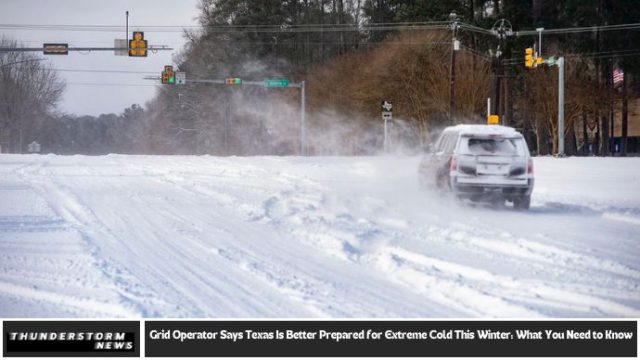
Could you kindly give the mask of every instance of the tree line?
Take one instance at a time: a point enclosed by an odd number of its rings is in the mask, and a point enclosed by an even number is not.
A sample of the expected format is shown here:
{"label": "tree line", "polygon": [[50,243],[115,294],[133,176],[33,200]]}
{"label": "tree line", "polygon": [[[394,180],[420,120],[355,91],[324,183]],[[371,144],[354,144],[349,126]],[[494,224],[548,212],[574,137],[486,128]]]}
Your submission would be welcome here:
{"label": "tree line", "polygon": [[[232,77],[250,80],[286,78],[293,82],[307,82],[307,128],[310,154],[374,154],[383,148],[379,102],[384,99],[394,102],[393,140],[410,151],[422,148],[444,126],[464,122],[485,122],[487,97],[492,98],[492,114],[498,114],[504,124],[523,130],[533,151],[539,154],[554,154],[557,148],[557,68],[544,65],[530,71],[524,68],[524,49],[537,43],[538,35],[497,37],[490,29],[514,31],[589,27],[586,31],[544,33],[543,56],[566,56],[565,148],[568,154],[611,155],[613,114],[620,108],[622,127],[622,155],[625,151],[629,101],[637,92],[636,79],[640,67],[633,43],[640,43],[639,29],[612,31],[595,28],[599,26],[640,23],[640,10],[633,0],[440,0],[200,0],[199,7],[199,30],[186,31],[187,46],[173,59],[177,69],[187,72],[187,79],[221,79]],[[51,114],[51,105],[42,107],[54,125],[77,130],[50,139],[57,152],[89,151],[70,147],[69,137],[90,133],[102,139],[99,152],[133,152],[163,154],[278,155],[298,154],[300,147],[300,93],[298,89],[270,89],[258,87],[189,83],[185,85],[159,86],[156,96],[142,108],[136,108],[134,117],[114,114],[91,118],[73,118]],[[14,109],[1,119],[5,136],[14,128],[19,111]],[[615,67],[625,72],[623,85],[615,87],[611,76]],[[456,71],[453,117],[450,108],[452,65]],[[461,43],[452,60],[454,35]]]}
{"label": "tree line", "polygon": [[[395,134],[402,143],[415,148],[425,144],[443,126],[461,122],[484,122],[487,96],[493,99],[492,113],[499,114],[504,124],[516,127],[525,132],[534,151],[539,154],[555,153],[557,148],[557,68],[544,65],[532,70],[524,69],[524,49],[537,43],[537,35],[511,36],[500,39],[484,30],[498,29],[499,19],[508,19],[508,30],[558,29],[636,23],[640,20],[640,11],[633,1],[569,0],[550,2],[538,0],[447,0],[443,1],[359,0],[309,0],[301,1],[203,0],[200,4],[201,31],[186,34],[190,43],[175,61],[181,70],[195,78],[222,78],[230,76],[252,79],[283,77],[308,82],[310,151],[315,154],[359,154],[376,152],[381,149],[380,113],[379,104],[382,99],[392,100],[396,106]],[[152,144],[154,151],[168,148],[184,152],[226,154],[296,154],[298,129],[297,92],[204,85],[163,87],[149,107],[156,119]],[[544,36],[543,56],[566,56],[565,150],[571,155],[593,153],[607,156],[611,151],[611,128],[615,106],[627,107],[626,102],[634,93],[638,62],[628,51],[640,38],[637,30],[605,31],[595,28],[582,32],[561,32]],[[462,48],[456,53],[455,116],[449,114],[453,14],[459,23],[466,24],[456,32]],[[623,87],[614,88],[611,75],[615,67],[625,72]],[[386,25],[402,23],[436,24],[404,30]],[[626,138],[628,112],[622,112],[622,136]],[[597,126],[596,138],[586,131],[587,124]]]}
{"label": "tree line", "polygon": [[[0,52],[0,146],[3,152],[14,152],[18,153],[26,151],[27,140],[39,136],[42,126],[54,110],[63,93],[65,85],[54,70],[42,64],[40,58],[31,53],[19,52]],[[14,48],[18,46],[16,41],[2,37],[0,41],[0,47]]]}

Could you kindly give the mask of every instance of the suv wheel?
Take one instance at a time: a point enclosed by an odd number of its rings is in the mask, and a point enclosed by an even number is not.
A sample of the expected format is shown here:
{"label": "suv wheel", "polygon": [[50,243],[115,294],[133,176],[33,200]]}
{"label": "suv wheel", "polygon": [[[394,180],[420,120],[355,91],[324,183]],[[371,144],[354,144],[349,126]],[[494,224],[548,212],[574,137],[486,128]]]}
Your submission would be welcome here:
{"label": "suv wheel", "polygon": [[531,196],[529,195],[525,195],[527,196],[518,197],[513,200],[514,208],[520,210],[528,210],[530,207]]}

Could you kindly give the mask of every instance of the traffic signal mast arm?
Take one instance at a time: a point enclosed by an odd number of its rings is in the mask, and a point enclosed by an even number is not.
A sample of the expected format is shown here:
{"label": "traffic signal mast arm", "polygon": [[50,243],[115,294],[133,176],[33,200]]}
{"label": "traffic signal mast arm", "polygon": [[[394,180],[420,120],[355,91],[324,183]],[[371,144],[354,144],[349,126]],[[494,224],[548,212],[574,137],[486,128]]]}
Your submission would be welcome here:
{"label": "traffic signal mast arm", "polygon": [[[293,83],[286,79],[267,79],[260,81],[248,80],[244,80],[240,78],[210,79],[187,79],[184,75],[184,82],[195,83],[224,84],[222,85],[240,85],[259,86],[269,88],[299,88],[303,86],[302,82],[298,83]],[[152,76],[144,77],[147,80],[156,80],[160,79],[162,84],[177,84],[177,79],[179,71],[174,71],[172,65],[166,65],[163,70],[160,78]],[[173,75],[173,80],[170,79]]]}

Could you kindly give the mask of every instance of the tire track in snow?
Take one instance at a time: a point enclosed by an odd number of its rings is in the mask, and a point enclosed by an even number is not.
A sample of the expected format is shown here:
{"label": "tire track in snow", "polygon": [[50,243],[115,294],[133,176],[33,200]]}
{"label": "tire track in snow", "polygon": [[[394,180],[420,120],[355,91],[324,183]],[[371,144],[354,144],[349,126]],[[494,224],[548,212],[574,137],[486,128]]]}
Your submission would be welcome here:
{"label": "tire track in snow", "polygon": [[[271,197],[264,205],[266,216],[288,227],[291,232],[306,240],[310,244],[343,260],[362,262],[363,257],[378,258],[373,263],[382,268],[383,273],[394,272],[408,288],[415,288],[418,283],[424,284],[428,295],[450,306],[456,303],[466,303],[466,309],[460,310],[476,309],[475,315],[497,315],[486,311],[487,304],[500,305],[501,313],[528,317],[556,313],[561,309],[577,314],[589,314],[599,316],[633,316],[639,314],[637,309],[623,304],[628,299],[633,299],[633,293],[638,294],[638,271],[611,260],[570,251],[522,237],[515,237],[503,230],[491,230],[482,226],[474,228],[472,232],[462,232],[458,229],[452,233],[446,228],[436,228],[436,235],[447,242],[454,240],[467,252],[485,257],[487,260],[498,259],[507,264],[522,262],[537,268],[540,273],[549,272],[549,267],[560,267],[561,275],[567,275],[577,267],[587,271],[584,275],[572,275],[568,279],[579,279],[582,285],[578,286],[560,281],[539,281],[536,277],[519,279],[493,275],[480,280],[467,276],[475,271],[479,274],[487,272],[481,268],[472,267],[461,280],[447,281],[449,274],[441,269],[434,273],[428,268],[417,266],[411,261],[398,256],[397,252],[391,256],[377,249],[391,243],[401,247],[407,238],[425,237],[431,241],[434,233],[424,234],[418,230],[413,233],[402,230],[410,226],[406,221],[395,221],[403,215],[394,214],[393,210],[375,216],[377,223],[351,216],[352,209],[382,202],[380,207],[394,208],[381,199],[360,198],[360,204],[350,204],[344,210],[336,211],[341,205],[330,207],[326,215],[322,212],[328,206],[322,190],[316,189],[311,193],[303,194],[299,191],[285,191]],[[367,249],[363,245],[367,239],[361,234],[373,234],[373,238],[383,239]],[[542,313],[532,310],[539,303],[546,303]],[[604,276],[608,271],[616,278],[616,284],[612,287],[611,278]],[[588,287],[584,285],[593,281],[597,282]],[[600,286],[611,290],[600,291]],[[447,290],[438,294],[440,287]],[[363,232],[363,223],[368,229]]]}
{"label": "tire track in snow", "polygon": [[[614,251],[600,253],[601,243],[594,250],[574,242],[565,244],[551,237],[562,232],[561,226],[544,232],[534,228],[553,217],[548,211],[561,211],[560,216],[584,211],[567,208],[555,210],[535,202],[531,213],[474,209],[449,204],[441,199],[424,198],[392,168],[384,171],[384,181],[377,185],[375,175],[383,161],[379,159],[339,159],[318,167],[298,159],[263,159],[257,167],[254,160],[183,157],[141,157],[107,156],[83,169],[54,174],[45,169],[23,169],[45,179],[57,179],[52,188],[42,187],[42,195],[62,203],[61,210],[80,230],[107,274],[111,274],[115,287],[134,300],[123,302],[150,315],[168,313],[180,316],[204,316],[219,313],[234,316],[301,314],[337,316],[425,315],[504,316],[638,316],[639,276],[638,268]],[[326,178],[339,173],[349,178],[352,193],[339,193]],[[114,250],[116,244],[145,257],[145,264],[135,264],[135,256],[127,256]],[[586,212],[585,217],[566,221],[610,221],[605,214]],[[271,297],[268,307],[247,298],[260,293]],[[225,292],[242,296],[235,313]],[[98,191],[104,191],[115,200],[103,204]],[[494,313],[484,307],[506,307],[506,313]],[[168,293],[166,303],[149,303],[151,297],[162,298]],[[386,183],[394,183],[401,191],[391,191]],[[525,226],[521,230],[507,222],[512,220]],[[621,248],[633,251],[628,242]],[[216,307],[202,298],[218,302]],[[173,309],[176,300],[184,305]]]}
{"label": "tire track in snow", "polygon": [[57,217],[64,220],[66,225],[79,233],[83,246],[90,257],[93,265],[105,278],[109,280],[110,284],[99,283],[93,286],[101,286],[112,287],[118,294],[120,305],[125,308],[127,313],[148,316],[154,313],[147,313],[148,303],[162,303],[147,290],[144,285],[124,268],[116,266],[107,258],[102,257],[100,244],[108,241],[115,236],[99,221],[90,209],[82,205],[77,195],[66,185],[60,183],[55,174],[44,163],[36,168],[22,168],[19,173],[23,181],[30,183],[36,193],[46,201]]}
{"label": "tire track in snow", "polygon": [[[339,285],[342,281],[327,282],[321,279],[330,278],[341,278],[346,275],[340,264],[333,269],[325,263],[328,261],[319,259],[316,264],[308,258],[304,270],[299,267],[292,267],[291,260],[297,257],[297,249],[301,253],[309,253],[308,249],[296,247],[295,242],[303,240],[301,244],[308,245],[308,239],[302,238],[295,231],[287,235],[279,233],[276,237],[285,239],[273,244],[279,250],[253,249],[250,253],[233,247],[219,248],[216,253],[236,263],[241,269],[266,282],[279,292],[283,292],[288,296],[301,301],[315,316],[367,317],[380,316],[396,317],[401,314],[422,314],[424,309],[403,310],[404,306],[397,304],[394,308],[382,307],[367,299],[382,298],[380,300],[398,302],[387,298],[385,293],[377,290],[379,279],[372,284],[363,276],[361,289],[346,290]],[[255,224],[260,226],[260,232],[269,233],[273,231],[266,226],[273,225],[273,219],[266,215],[274,210],[267,205],[275,198],[271,197],[262,202],[263,211],[256,211],[256,204],[246,198],[246,193],[241,193],[236,197],[226,196],[220,199],[216,188],[221,185],[195,181],[193,177],[183,178],[178,174],[173,173],[168,176],[164,174],[153,180],[181,187],[184,191],[200,196],[213,196],[223,206],[233,206],[229,210],[237,212],[249,222],[245,226]],[[270,182],[286,188],[285,193],[300,193],[300,185],[290,185],[303,183],[310,187],[317,185],[306,178],[298,182],[296,176],[284,172],[269,178]],[[296,206],[316,208],[315,202],[323,200],[315,194]],[[428,310],[435,314],[444,313],[433,303]],[[269,197],[268,188],[263,187],[259,198]],[[255,256],[259,254],[270,254],[279,257],[267,259]],[[358,297],[358,302],[354,303],[353,293],[366,292]],[[350,262],[346,266],[359,266]],[[249,213],[243,209],[253,209]],[[331,304],[341,304],[340,308]],[[278,265],[291,263],[284,267]],[[352,272],[345,280],[354,275]]]}
{"label": "tire track in snow", "polygon": [[[597,313],[602,316],[635,317],[640,316],[640,310],[590,294],[577,293],[574,288],[568,287],[563,283],[556,283],[531,279],[516,279],[509,276],[499,275],[480,269],[441,260],[395,247],[388,247],[374,258],[379,265],[396,272],[409,272],[414,281],[408,282],[408,285],[424,284],[427,291],[441,292],[444,298],[454,298],[466,307],[476,310],[480,314],[496,317],[534,317],[543,315],[530,309],[532,303],[546,303],[547,306],[564,308],[566,310]],[[460,296],[451,297],[457,291]],[[486,311],[493,308],[494,313]],[[486,297],[490,293],[494,297]]]}
{"label": "tire track in snow", "polygon": [[0,281],[0,292],[21,298],[25,298],[42,302],[50,303],[63,308],[70,307],[78,309],[84,313],[93,314],[99,314],[100,316],[113,317],[133,318],[138,316],[137,313],[129,311],[118,304],[114,304],[107,302],[96,301],[91,299],[85,299],[50,291],[46,291],[38,288],[28,287]]}
{"label": "tire track in snow", "polygon": [[[321,192],[317,190],[311,193],[305,193],[300,188],[295,191],[285,191],[271,197],[264,203],[266,216],[272,220],[284,225],[299,238],[311,245],[345,261],[351,261],[376,270],[380,275],[445,306],[452,307],[462,314],[478,316],[537,317],[541,314],[520,305],[513,304],[502,298],[491,294],[457,280],[444,277],[442,271],[433,272],[423,263],[416,264],[416,259],[427,259],[422,256],[397,247],[386,245],[402,237],[396,233],[398,229],[406,229],[408,225],[405,221],[394,218],[383,218],[380,225],[363,218],[355,218],[349,213],[337,212],[333,209],[326,210],[327,204]],[[382,209],[385,203],[368,197],[364,199],[369,205],[376,204]],[[468,268],[465,275],[474,275],[487,273],[475,268]],[[462,266],[439,261],[439,265],[448,264],[445,268],[462,268]],[[497,282],[493,276],[484,276],[483,280]]]}
{"label": "tire track in snow", "polygon": [[[164,309],[179,314],[188,309],[184,316],[210,316],[214,315],[237,316],[252,316],[269,314],[298,316],[308,314],[290,302],[290,294],[282,298],[269,293],[267,299],[255,296],[264,287],[251,277],[238,276],[246,271],[241,268],[235,269],[219,264],[217,272],[203,271],[208,267],[196,259],[202,256],[201,248],[194,252],[193,247],[166,241],[155,243],[156,246],[131,249],[134,254],[144,254],[146,262],[151,262],[151,269],[129,268],[123,265],[122,258],[117,261],[113,258],[119,256],[109,249],[116,244],[123,245],[112,220],[106,225],[104,213],[97,214],[95,210],[105,210],[89,207],[96,204],[82,202],[76,191],[82,188],[81,177],[71,177],[57,176],[65,182],[58,181],[49,188],[42,190],[50,196],[50,200],[59,205],[59,212],[71,223],[86,234],[87,242],[95,246],[93,255],[102,260],[102,267],[108,275],[114,279],[117,285],[127,296],[127,303],[152,315],[147,309],[154,309],[153,304],[139,303],[128,291],[135,280],[122,281],[117,273],[131,271],[145,284],[152,286],[151,293],[163,294],[169,293],[169,298],[180,299],[181,307],[172,310]],[[205,229],[209,229],[206,223],[212,219],[203,212],[190,219],[184,218],[169,207],[155,207],[155,212],[159,215],[153,219],[131,218],[125,220],[132,221],[137,225],[127,236],[145,242],[144,238],[160,238],[159,234],[147,233],[142,236],[136,233],[139,228],[145,230],[152,229],[152,224],[145,221],[162,219],[164,227],[161,236],[170,237],[175,234],[166,232],[173,227],[184,226],[187,232],[193,230],[194,223]],[[251,233],[241,237],[243,241],[261,236],[262,230],[252,233],[246,229],[247,223],[233,224],[227,215],[220,215],[226,226],[236,227],[229,231],[237,236],[243,233]],[[363,314],[362,308],[378,314],[385,314],[384,309],[359,305],[351,307],[347,301],[343,305],[344,310],[331,305],[323,304],[334,315],[341,311],[360,309],[361,312],[353,311],[351,315]],[[167,189],[166,185],[161,189],[169,193],[179,190],[181,198],[187,203],[195,205],[199,202],[192,194],[188,196],[180,186]],[[134,196],[131,205],[150,207],[149,199]],[[158,281],[144,274],[145,270],[154,273],[168,275],[165,280]],[[164,201],[175,201],[175,194],[164,197]],[[179,234],[179,240],[189,240],[184,234]],[[116,194],[117,190],[109,188],[107,193]],[[160,258],[166,259],[162,264],[154,262]],[[287,254],[288,259],[294,258],[296,254]],[[242,304],[241,294],[248,303]],[[135,259],[131,258],[126,264],[134,263]],[[197,194],[199,199],[204,200],[201,194]],[[230,272],[226,277],[222,271]],[[174,254],[169,260],[168,253]],[[234,294],[233,298],[225,294]],[[344,316],[349,313],[338,313]],[[182,203],[178,208],[184,208]],[[118,218],[118,223],[124,219]],[[373,293],[368,296],[373,298]]]}
{"label": "tire track in snow", "polygon": [[[27,171],[39,172],[47,165],[43,163],[30,163],[18,167],[3,176],[3,181],[0,185],[0,195],[6,202],[0,205],[0,213],[4,214],[0,219],[0,252],[2,260],[0,267],[0,302],[30,304],[33,309],[27,310],[13,308],[5,309],[12,316],[57,316],[50,313],[51,309],[64,308],[64,312],[82,316],[131,317],[135,314],[114,301],[117,296],[110,284],[104,284],[105,278],[96,266],[95,261],[87,252],[80,234],[58,215],[44,198],[40,196],[37,187],[28,184],[23,175]],[[10,185],[6,186],[5,180],[10,180]]]}
{"label": "tire track in snow", "polygon": [[[480,275],[492,268],[491,276],[477,283],[478,289],[527,307],[532,307],[549,316],[565,315],[569,313],[575,316],[633,316],[638,314],[638,306],[627,306],[636,303],[640,294],[638,271],[614,261],[584,254],[570,251],[536,241],[531,238],[517,237],[501,229],[480,228],[475,224],[471,225],[454,222],[447,227],[432,225],[425,226],[419,230],[407,244],[412,243],[411,252],[432,253],[427,249],[435,247],[438,254],[446,254],[451,251],[453,255],[447,257],[448,262],[459,263],[463,260],[465,265],[477,264],[481,267],[473,267]],[[466,272],[467,278],[466,283],[476,280],[471,272]],[[590,302],[595,305],[589,307],[584,306]]]}

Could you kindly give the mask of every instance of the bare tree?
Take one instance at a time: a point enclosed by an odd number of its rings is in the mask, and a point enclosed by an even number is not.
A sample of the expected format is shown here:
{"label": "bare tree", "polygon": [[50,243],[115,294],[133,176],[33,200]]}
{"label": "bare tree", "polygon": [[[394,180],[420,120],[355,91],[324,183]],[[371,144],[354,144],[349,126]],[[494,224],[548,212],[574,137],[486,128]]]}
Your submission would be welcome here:
{"label": "bare tree", "polygon": [[[38,136],[38,131],[45,117],[52,112],[63,93],[65,85],[53,69],[42,64],[41,59],[34,54],[22,52],[1,52],[0,57],[0,143],[4,150],[20,153],[26,150],[26,142],[36,140]],[[18,42],[3,38],[0,41],[0,46],[7,48],[18,47]]]}

